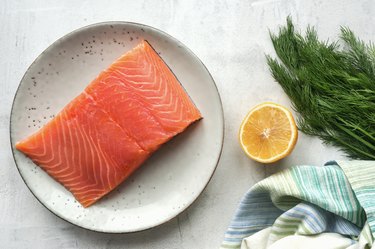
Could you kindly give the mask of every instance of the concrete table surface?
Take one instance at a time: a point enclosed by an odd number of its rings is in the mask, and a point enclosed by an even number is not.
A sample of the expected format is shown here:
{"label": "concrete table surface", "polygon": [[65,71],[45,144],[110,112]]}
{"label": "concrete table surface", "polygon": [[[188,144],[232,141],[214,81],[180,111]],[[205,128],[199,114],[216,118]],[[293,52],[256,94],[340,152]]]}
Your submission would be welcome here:
{"label": "concrete table surface", "polygon": [[[225,1],[208,0],[204,1],[193,0],[189,1],[176,0],[96,1],[0,0],[0,163],[0,248],[7,249],[14,248],[67,249],[74,248],[149,248],[158,249],[181,248],[189,249],[200,248],[217,248],[220,244],[225,230],[242,195],[255,183],[278,170],[293,165],[308,164],[321,165],[328,160],[342,158],[341,153],[334,148],[325,146],[317,139],[300,134],[299,140],[293,154],[280,162],[267,166],[252,161],[245,156],[237,143],[237,132],[242,119],[252,105],[270,100],[290,107],[290,102],[279,86],[269,74],[264,55],[266,53],[274,54],[267,30],[277,30],[278,26],[285,23],[286,16],[290,14],[301,29],[308,24],[315,25],[322,38],[337,37],[340,25],[348,25],[364,40],[374,39],[374,30],[370,28],[375,19],[375,1],[335,0],[328,1],[318,0],[309,1],[287,0]],[[28,190],[18,173],[12,158],[9,139],[9,115],[14,94],[25,71],[35,58],[48,46],[60,37],[73,30],[92,23],[111,20],[122,20],[142,23],[153,26],[167,32],[187,45],[205,63],[215,80],[222,98],[225,117],[225,141],[221,160],[210,183],[194,204],[176,218],[167,223],[153,229],[137,233],[116,235],[95,233],[74,226],[58,218],[42,206]]]}

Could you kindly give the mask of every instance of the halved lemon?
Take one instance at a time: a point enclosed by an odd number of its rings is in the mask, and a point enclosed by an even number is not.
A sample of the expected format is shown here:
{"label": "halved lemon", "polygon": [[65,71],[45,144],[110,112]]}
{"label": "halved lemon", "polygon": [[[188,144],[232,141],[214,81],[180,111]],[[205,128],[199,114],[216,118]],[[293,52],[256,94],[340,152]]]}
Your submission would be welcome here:
{"label": "halved lemon", "polygon": [[275,103],[267,102],[256,106],[249,112],[242,122],[239,133],[239,138],[241,146],[245,153],[251,158],[262,163],[271,163],[281,159],[289,155],[294,148],[298,137],[298,132],[295,121],[291,112],[284,107]]}

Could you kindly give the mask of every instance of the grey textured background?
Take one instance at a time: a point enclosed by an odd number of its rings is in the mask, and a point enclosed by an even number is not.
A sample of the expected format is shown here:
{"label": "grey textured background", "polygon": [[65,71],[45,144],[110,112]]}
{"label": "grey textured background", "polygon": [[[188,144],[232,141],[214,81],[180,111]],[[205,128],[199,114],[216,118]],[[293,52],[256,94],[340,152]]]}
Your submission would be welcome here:
{"label": "grey textured background", "polygon": [[[299,141],[292,155],[286,159],[274,165],[266,166],[251,161],[242,153],[237,141],[237,133],[242,118],[253,105],[263,101],[272,101],[290,106],[288,99],[271,77],[265,62],[264,53],[273,53],[268,34],[268,29],[274,30],[285,21],[286,16],[290,14],[302,29],[309,23],[317,27],[321,36],[325,38],[337,36],[340,25],[348,25],[363,39],[372,39],[375,32],[373,28],[375,1],[335,0],[326,1],[322,0],[305,1],[289,0],[228,1],[207,0],[177,1],[158,1],[148,0],[126,1],[96,1],[0,0],[0,163],[0,248],[36,248],[47,249],[88,248],[92,249],[107,248],[152,248],[156,249],[179,248],[218,248],[225,230],[240,198],[246,190],[258,181],[282,168],[298,164],[312,164],[321,165],[327,160],[340,158],[340,154],[335,149],[323,146],[319,140],[300,135]],[[205,191],[189,209],[168,223],[144,232],[120,235],[100,234],[83,230],[57,218],[42,206],[32,195],[24,184],[16,169],[10,152],[9,133],[9,116],[12,100],[19,82],[27,68],[44,49],[58,38],[75,29],[85,25],[108,20],[120,20],[144,23],[165,31],[181,41],[194,51],[206,65],[215,79],[222,97],[226,121],[225,142],[222,157],[214,176]]]}

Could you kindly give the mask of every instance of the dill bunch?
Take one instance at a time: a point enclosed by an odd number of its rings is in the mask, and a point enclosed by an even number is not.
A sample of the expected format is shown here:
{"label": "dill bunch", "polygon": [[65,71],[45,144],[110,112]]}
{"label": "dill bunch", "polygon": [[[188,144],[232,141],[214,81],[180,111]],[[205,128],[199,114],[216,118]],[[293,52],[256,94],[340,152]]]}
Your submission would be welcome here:
{"label": "dill bunch", "polygon": [[286,26],[280,28],[278,34],[270,34],[278,59],[273,58],[267,54],[267,61],[272,75],[292,101],[293,107],[299,114],[297,121],[299,129],[306,134],[319,137],[326,143],[336,146],[346,153],[350,158],[375,160],[375,49],[372,43],[367,44],[357,38],[349,28],[341,27],[340,40],[333,42],[319,40],[316,31],[313,27],[308,27],[304,36],[296,31],[290,17],[288,17]]}

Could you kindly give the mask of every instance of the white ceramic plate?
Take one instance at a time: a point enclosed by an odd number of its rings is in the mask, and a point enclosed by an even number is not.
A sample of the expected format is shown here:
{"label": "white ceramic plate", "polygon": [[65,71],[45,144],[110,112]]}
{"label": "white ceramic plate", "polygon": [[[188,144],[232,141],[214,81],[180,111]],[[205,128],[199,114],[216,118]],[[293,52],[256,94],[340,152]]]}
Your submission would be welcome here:
{"label": "white ceramic plate", "polygon": [[[199,59],[184,45],[169,35],[152,27],[134,23],[120,22],[110,22],[91,25],[74,31],[55,42],[42,53],[27,70],[20,84],[12,106],[10,129],[11,141],[15,162],[24,181],[36,198],[48,209],[64,220],[87,229],[103,232],[120,233],[139,231],[159,225],[175,217],[190,205],[204,189],[213,174],[219,159],[223,142],[223,115],[220,97],[212,77]],[[139,170],[105,198],[87,209],[83,208],[65,188],[46,174],[43,170],[14,148],[16,142],[34,132],[50,119],[71,100],[82,91],[87,84],[120,55],[134,47],[142,39],[146,39],[159,53],[175,74],[203,115],[204,119],[192,125],[189,129],[166,144],[149,159]]]}

